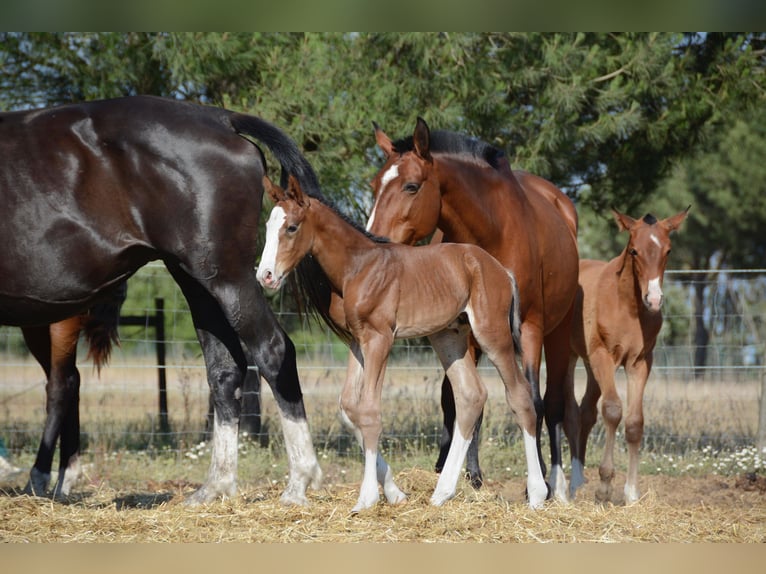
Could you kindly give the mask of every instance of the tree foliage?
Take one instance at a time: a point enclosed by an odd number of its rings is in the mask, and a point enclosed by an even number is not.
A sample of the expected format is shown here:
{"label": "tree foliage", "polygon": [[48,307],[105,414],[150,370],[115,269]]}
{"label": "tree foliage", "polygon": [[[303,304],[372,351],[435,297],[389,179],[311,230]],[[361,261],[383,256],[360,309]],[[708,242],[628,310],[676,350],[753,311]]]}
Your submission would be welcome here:
{"label": "tree foliage", "polygon": [[[325,192],[353,216],[364,218],[371,202],[368,183],[381,162],[371,128],[375,120],[394,138],[411,133],[417,116],[423,116],[434,129],[451,129],[480,137],[506,150],[514,166],[551,179],[576,199],[583,220],[605,221],[610,205],[632,213],[666,193],[688,196],[699,225],[708,217],[710,225],[694,235],[701,242],[714,239],[715,211],[746,191],[733,181],[736,165],[758,179],[760,165],[739,151],[745,146],[753,157],[761,152],[763,133],[754,127],[763,118],[754,112],[764,101],[764,34],[569,33],[0,33],[0,107],[10,109],[142,93],[194,100],[255,113],[279,125],[298,142],[318,173]],[[739,223],[755,229],[766,216],[762,204],[750,202]],[[731,250],[743,264],[754,259],[742,257],[753,234],[742,233],[741,245]],[[673,174],[673,192],[659,184]],[[686,206],[676,200],[672,213]]]}

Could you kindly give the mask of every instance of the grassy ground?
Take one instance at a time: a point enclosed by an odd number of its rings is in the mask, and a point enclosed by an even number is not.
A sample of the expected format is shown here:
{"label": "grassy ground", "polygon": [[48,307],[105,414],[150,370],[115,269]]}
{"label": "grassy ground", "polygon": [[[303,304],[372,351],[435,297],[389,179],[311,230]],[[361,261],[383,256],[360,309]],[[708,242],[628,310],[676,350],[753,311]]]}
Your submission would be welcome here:
{"label": "grassy ground", "polygon": [[[437,476],[432,471],[441,423],[437,405],[441,375],[438,369],[390,368],[388,388],[384,392],[384,453],[409,501],[398,508],[383,503],[359,515],[351,515],[361,478],[362,462],[358,447],[339,422],[336,405],[342,369],[302,368],[305,401],[319,459],[326,477],[322,488],[309,494],[311,505],[305,508],[283,507],[278,500],[286,482],[287,465],[274,403],[268,390],[263,391],[264,436],[240,440],[239,496],[199,508],[187,508],[182,499],[204,480],[211,452],[203,431],[207,397],[201,370],[192,367],[169,373],[172,435],[158,435],[153,370],[108,369],[99,382],[84,372],[82,407],[85,474],[70,500],[59,502],[20,495],[39,440],[44,410],[41,376],[34,369],[0,389],[0,432],[13,463],[23,470],[0,481],[0,541],[252,541],[277,542],[472,541],[476,542],[563,541],[766,542],[766,507],[763,460],[752,445],[757,423],[757,386],[752,382],[690,384],[660,379],[652,382],[647,391],[645,414],[647,426],[641,466],[640,488],[644,496],[638,504],[625,508],[618,497],[606,506],[594,504],[597,469],[603,445],[603,428],[594,429],[586,470],[589,482],[571,505],[549,502],[542,511],[531,511],[524,505],[524,457],[513,419],[508,413],[499,383],[486,375],[490,391],[481,443],[481,459],[487,483],[479,493],[462,483],[455,499],[438,509],[427,504]],[[623,440],[618,438],[616,491],[621,493],[626,461]]]}

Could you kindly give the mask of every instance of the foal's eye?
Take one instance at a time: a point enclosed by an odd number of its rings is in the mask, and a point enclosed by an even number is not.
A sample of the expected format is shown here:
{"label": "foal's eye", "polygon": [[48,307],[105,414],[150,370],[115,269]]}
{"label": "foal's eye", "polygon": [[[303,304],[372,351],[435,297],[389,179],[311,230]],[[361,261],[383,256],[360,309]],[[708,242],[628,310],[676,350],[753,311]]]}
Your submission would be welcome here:
{"label": "foal's eye", "polygon": [[420,184],[415,182],[408,182],[410,183],[406,183],[403,187],[403,190],[408,193],[412,194],[418,191],[420,187]]}
{"label": "foal's eye", "polygon": [[286,232],[291,234],[296,232],[298,229],[298,225],[294,224],[290,224],[286,229]]}
{"label": "foal's eye", "polygon": [[630,251],[629,251],[632,256],[637,256],[638,254],[637,250],[635,248],[631,248]]}

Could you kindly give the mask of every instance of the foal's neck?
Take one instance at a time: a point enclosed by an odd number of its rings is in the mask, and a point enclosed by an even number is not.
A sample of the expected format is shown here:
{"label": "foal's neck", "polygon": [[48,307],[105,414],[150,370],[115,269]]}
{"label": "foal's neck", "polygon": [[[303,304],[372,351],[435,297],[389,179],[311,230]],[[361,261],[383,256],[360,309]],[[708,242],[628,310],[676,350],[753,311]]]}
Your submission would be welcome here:
{"label": "foal's neck", "polygon": [[315,200],[311,202],[309,212],[314,232],[314,237],[310,252],[325,272],[336,291],[342,295],[344,283],[349,275],[353,274],[359,267],[359,261],[363,258],[367,258],[375,249],[377,245],[374,241],[341,216],[328,206]]}

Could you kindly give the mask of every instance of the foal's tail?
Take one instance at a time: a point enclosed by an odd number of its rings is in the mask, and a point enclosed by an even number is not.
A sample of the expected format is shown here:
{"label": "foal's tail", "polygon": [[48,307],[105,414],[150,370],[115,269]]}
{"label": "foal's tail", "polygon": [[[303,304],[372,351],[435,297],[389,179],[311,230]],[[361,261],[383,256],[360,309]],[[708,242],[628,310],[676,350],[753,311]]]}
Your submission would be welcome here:
{"label": "foal's tail", "polygon": [[[327,203],[322,194],[317,176],[312,167],[300,151],[296,143],[280,129],[260,118],[250,115],[232,112],[227,118],[235,133],[252,137],[266,145],[280,163],[282,169],[280,186],[287,187],[288,174],[295,176],[304,192],[322,202]],[[311,255],[306,255],[296,269],[294,286],[299,310],[305,305],[309,313],[315,315],[329,326],[342,340],[349,341],[351,336],[343,327],[332,320],[329,312],[332,292],[330,282],[322,268]]]}
{"label": "foal's tail", "polygon": [[520,298],[520,294],[516,278],[512,272],[508,271],[509,276],[512,288],[512,299],[510,313],[510,322],[515,351],[517,357],[520,357],[522,353],[521,330]]}
{"label": "foal's tail", "polygon": [[91,307],[83,322],[83,333],[88,343],[89,347],[87,358],[92,359],[99,375],[102,367],[108,363],[113,344],[119,345],[119,338],[118,327],[121,308],[127,296],[127,282],[125,281],[116,287],[108,299]]}

